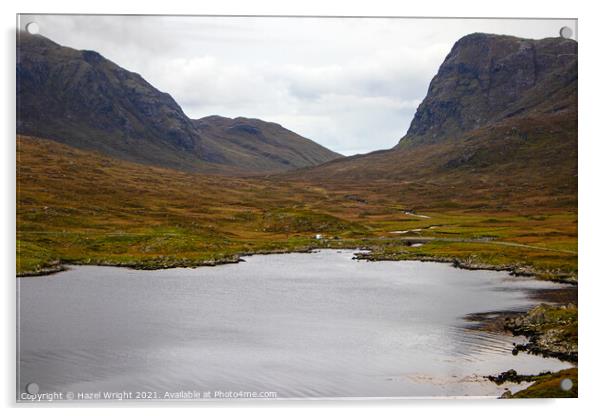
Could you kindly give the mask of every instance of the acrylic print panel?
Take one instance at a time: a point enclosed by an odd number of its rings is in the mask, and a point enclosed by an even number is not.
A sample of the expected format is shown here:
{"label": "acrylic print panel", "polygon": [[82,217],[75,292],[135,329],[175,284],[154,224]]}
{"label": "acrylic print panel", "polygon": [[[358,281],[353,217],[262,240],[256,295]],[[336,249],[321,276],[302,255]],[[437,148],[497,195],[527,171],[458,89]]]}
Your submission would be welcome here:
{"label": "acrylic print panel", "polygon": [[17,401],[199,400],[445,397],[577,397],[577,24],[576,20],[177,16],[20,15],[17,42]]}

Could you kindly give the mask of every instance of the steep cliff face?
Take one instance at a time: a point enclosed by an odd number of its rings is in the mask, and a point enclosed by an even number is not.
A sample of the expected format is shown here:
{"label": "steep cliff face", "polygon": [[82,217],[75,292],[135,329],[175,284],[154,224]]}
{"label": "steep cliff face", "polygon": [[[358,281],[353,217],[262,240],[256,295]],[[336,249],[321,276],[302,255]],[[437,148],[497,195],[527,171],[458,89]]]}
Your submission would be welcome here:
{"label": "steep cliff face", "polygon": [[557,38],[534,40],[479,33],[463,37],[457,41],[430,84],[427,95],[418,108],[408,132],[400,142],[422,143],[433,142],[481,127],[514,116],[524,116],[533,112],[555,112],[576,104],[577,60],[577,43],[572,40]]}
{"label": "steep cliff face", "polygon": [[[202,122],[189,119],[171,96],[156,89],[139,75],[124,69],[93,51],[77,50],[61,46],[44,37],[21,32],[18,39],[17,60],[17,133],[52,139],[79,148],[99,151],[105,154],[131,161],[185,170],[237,174],[275,172],[322,163],[341,156],[274,123],[255,123],[259,131],[253,132],[238,129],[220,130],[218,119],[209,117]],[[207,130],[213,124],[217,125]]]}

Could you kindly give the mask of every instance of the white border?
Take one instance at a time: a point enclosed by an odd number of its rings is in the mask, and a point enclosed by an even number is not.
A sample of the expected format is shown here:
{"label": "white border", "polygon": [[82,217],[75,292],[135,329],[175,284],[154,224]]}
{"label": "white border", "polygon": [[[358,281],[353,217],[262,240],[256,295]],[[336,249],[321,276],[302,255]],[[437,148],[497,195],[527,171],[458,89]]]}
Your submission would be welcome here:
{"label": "white border", "polygon": [[[575,400],[486,401],[464,400],[431,400],[318,402],[314,401],[202,403],[200,411],[185,404],[177,408],[183,413],[244,411],[251,414],[280,413],[284,410],[291,413],[343,411],[347,414],[363,414],[376,411],[380,413],[421,412],[436,414],[466,415],[475,413],[491,415],[515,413],[578,414],[592,409],[600,392],[602,375],[598,356],[600,348],[599,322],[602,273],[599,273],[598,236],[602,235],[600,224],[600,187],[602,159],[600,125],[600,71],[601,67],[599,48],[601,16],[594,2],[505,0],[498,2],[471,1],[467,0],[441,1],[426,0],[407,2],[342,0],[338,1],[312,0],[279,1],[273,0],[190,2],[178,0],[155,2],[126,2],[122,0],[105,0],[94,2],[67,0],[9,0],[1,3],[3,61],[2,70],[3,93],[2,106],[2,160],[1,169],[4,194],[0,227],[2,238],[0,252],[3,271],[3,313],[2,372],[0,389],[3,407],[15,407],[15,280],[14,275],[15,157],[14,130],[15,116],[15,37],[16,13],[73,13],[182,14],[342,15],[481,17],[547,17],[579,19],[579,188],[580,306],[580,398]],[[112,405],[111,413],[137,413],[147,415],[161,414],[174,404],[164,402],[155,408],[152,404],[126,404],[124,409],[116,409],[119,405]],[[45,406],[42,411],[52,414],[81,414],[82,408]],[[86,413],[105,414],[107,409],[85,408]],[[20,405],[26,413],[34,409]]]}

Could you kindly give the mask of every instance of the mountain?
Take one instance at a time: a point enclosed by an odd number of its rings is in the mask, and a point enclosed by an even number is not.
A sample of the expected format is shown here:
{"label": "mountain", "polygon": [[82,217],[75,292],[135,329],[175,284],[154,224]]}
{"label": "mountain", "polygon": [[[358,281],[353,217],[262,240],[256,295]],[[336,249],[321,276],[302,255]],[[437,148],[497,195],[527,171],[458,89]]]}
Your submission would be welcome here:
{"label": "mountain", "polygon": [[18,37],[17,62],[17,133],[50,139],[82,149],[92,150],[130,161],[190,171],[202,171],[216,173],[256,173],[275,172],[319,164],[341,156],[274,123],[243,119],[232,120],[213,117],[196,120],[189,119],[171,96],[156,89],[139,75],[124,69],[93,51],[77,50],[61,46],[42,36],[20,32]]}
{"label": "mountain", "polygon": [[577,43],[571,39],[553,38],[538,40],[523,39],[509,36],[476,33],[461,38],[453,47],[430,84],[426,98],[420,105],[406,135],[401,142],[433,142],[481,127],[494,122],[535,112],[546,114],[558,112],[576,106],[577,76]]}
{"label": "mountain", "polygon": [[276,123],[242,117],[232,118],[217,116],[208,116],[192,122],[205,141],[215,143],[215,147],[220,145],[224,152],[230,151],[232,160],[256,170],[266,169],[276,171],[317,165],[341,156],[287,129]]}
{"label": "mountain", "polygon": [[408,132],[393,149],[331,161],[320,166],[295,172],[296,178],[324,183],[354,183],[366,186],[381,186],[378,181],[388,181],[386,186],[405,186],[398,192],[412,192],[422,189],[428,198],[452,201],[456,199],[485,201],[489,204],[504,205],[506,199],[525,202],[532,198],[539,203],[576,204],[577,190],[577,43],[571,40],[556,38],[533,40],[479,33],[463,37],[454,46],[430,84],[427,95],[418,108]]}

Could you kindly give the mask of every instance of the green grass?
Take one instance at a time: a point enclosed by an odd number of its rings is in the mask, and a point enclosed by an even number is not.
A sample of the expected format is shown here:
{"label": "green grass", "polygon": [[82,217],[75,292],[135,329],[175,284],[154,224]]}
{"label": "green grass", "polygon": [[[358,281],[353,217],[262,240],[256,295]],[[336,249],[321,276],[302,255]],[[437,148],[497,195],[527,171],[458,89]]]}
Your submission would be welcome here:
{"label": "green grass", "polygon": [[38,245],[29,241],[18,239],[17,242],[17,272],[19,273],[24,271],[30,273],[37,273],[44,269],[48,269],[55,265],[59,257],[55,251],[50,248]]}
{"label": "green grass", "polygon": [[[548,375],[542,376],[529,387],[514,394],[506,396],[508,398],[578,398],[578,368],[572,368]],[[562,380],[569,378],[572,382],[572,388],[567,391],[564,390],[560,387]]]}

